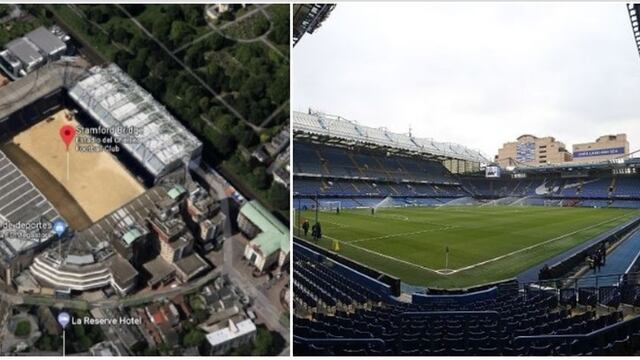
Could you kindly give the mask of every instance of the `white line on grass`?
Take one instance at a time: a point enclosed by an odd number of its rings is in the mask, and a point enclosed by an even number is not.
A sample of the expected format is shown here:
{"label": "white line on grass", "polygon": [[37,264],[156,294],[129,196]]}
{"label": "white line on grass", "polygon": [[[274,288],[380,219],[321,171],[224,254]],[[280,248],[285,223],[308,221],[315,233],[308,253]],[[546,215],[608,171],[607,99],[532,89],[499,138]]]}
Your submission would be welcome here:
{"label": "white line on grass", "polygon": [[419,265],[403,260],[387,255],[379,253],[375,251],[361,247],[345,241],[325,235],[323,237],[333,240],[337,241],[342,244],[350,246],[366,252],[382,257],[402,263],[411,266],[436,273],[436,270]]}
{"label": "white line on grass", "polygon": [[524,251],[530,250],[567,237],[583,231],[588,230],[607,223],[612,222],[619,219],[627,216],[627,214],[621,216],[603,221],[599,223],[580,229],[565,234],[524,248],[516,250],[506,254],[487,260],[471,265],[461,268],[453,270],[449,273],[445,275],[453,274],[458,272],[467,270],[471,269],[493,262],[497,261]]}
{"label": "white line on grass", "polygon": [[442,226],[444,227],[433,229],[427,229],[413,232],[401,233],[392,234],[374,237],[356,239],[347,242],[351,244],[365,241],[381,239],[385,239],[404,236],[415,235],[423,233],[439,231],[448,230],[458,228],[457,226]]}
{"label": "white line on grass", "polygon": [[378,217],[388,218],[390,219],[404,221],[409,221],[409,217],[403,215],[395,214],[378,214]]}
{"label": "white line on grass", "polygon": [[334,222],[328,221],[323,219],[322,223],[327,223],[333,225],[338,228],[346,228],[350,226]]}

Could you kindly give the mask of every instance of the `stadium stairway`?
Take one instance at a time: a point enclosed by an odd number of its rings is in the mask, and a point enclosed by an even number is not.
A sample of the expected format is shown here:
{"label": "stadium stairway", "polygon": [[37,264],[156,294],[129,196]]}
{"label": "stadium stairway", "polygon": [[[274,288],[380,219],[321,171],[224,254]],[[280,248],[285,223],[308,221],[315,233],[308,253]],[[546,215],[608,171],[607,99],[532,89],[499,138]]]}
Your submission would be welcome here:
{"label": "stadium stairway", "polygon": [[617,274],[625,274],[629,272],[631,268],[636,262],[640,253],[640,230],[633,233],[618,246],[614,248],[612,252],[607,255],[605,265],[598,271],[590,271],[584,274],[578,282],[579,286],[589,287],[615,285],[619,282],[620,278]]}
{"label": "stadium stairway", "polygon": [[[602,241],[616,232],[618,228],[623,227],[621,225],[595,237],[550,259],[548,259],[528,269],[517,275],[516,279],[522,283],[533,283],[537,281],[541,269],[546,265],[551,265],[559,262],[575,254],[580,252],[601,241]],[[633,223],[635,219],[634,219],[624,223],[627,224]]]}

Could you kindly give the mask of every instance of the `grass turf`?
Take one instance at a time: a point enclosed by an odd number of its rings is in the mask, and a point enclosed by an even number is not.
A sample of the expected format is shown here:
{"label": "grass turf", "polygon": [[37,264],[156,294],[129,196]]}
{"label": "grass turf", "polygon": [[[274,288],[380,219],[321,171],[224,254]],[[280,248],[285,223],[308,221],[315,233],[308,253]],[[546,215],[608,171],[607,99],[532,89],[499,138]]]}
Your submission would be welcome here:
{"label": "grass turf", "polygon": [[[402,279],[407,284],[446,288],[466,287],[510,278],[527,269],[565,251],[638,215],[637,210],[604,208],[518,207],[501,206],[465,207],[419,208],[384,208],[372,216],[369,209],[342,210],[340,214],[320,212],[319,218],[322,228],[323,237],[318,244],[330,250],[334,239],[340,242],[340,254]],[[315,212],[307,211],[300,214],[301,218],[314,222]],[[436,272],[444,269],[459,270],[452,274],[446,275]],[[448,266],[445,266],[445,250],[448,246],[449,250]],[[500,256],[504,257],[494,261],[487,261]]]}

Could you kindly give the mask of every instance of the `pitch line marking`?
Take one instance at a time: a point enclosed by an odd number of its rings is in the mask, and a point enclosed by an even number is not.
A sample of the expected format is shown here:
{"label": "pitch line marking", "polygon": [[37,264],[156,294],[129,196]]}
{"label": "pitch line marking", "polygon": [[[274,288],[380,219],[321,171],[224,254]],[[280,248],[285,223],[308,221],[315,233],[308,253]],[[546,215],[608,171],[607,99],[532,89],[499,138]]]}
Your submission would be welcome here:
{"label": "pitch line marking", "polygon": [[322,236],[336,241],[344,244],[375,255],[389,259],[395,261],[411,266],[436,273],[436,270],[419,265],[403,260],[387,255],[379,253],[375,251],[364,248],[342,240],[338,239],[325,235]]}
{"label": "pitch line marking", "polygon": [[338,228],[346,228],[350,226],[338,223],[325,220],[321,221],[332,225],[334,225]]}
{"label": "pitch line marking", "polygon": [[400,259],[368,249],[353,244],[356,240],[349,242],[332,237],[324,234],[323,237],[337,241],[345,245],[351,246],[360,250],[407,265],[425,270],[441,275],[446,276],[470,269],[511,256],[524,251],[529,250],[577,233],[583,231],[599,226],[603,224],[617,220],[627,216],[629,214],[625,214],[615,218],[609,219],[593,225],[562,235],[528,247],[524,248],[484,261],[458,269],[433,269],[420,265],[416,264]]}
{"label": "pitch line marking", "polygon": [[393,220],[408,221],[410,220],[409,217],[403,215],[395,214],[379,214],[378,216],[380,217],[392,219]]}
{"label": "pitch line marking", "polygon": [[591,229],[596,227],[622,218],[627,216],[627,214],[621,216],[603,221],[599,223],[568,233],[559,236],[521,249],[519,249],[503,255],[468,266],[453,270],[447,275],[453,274],[458,272],[472,269],[476,267],[484,265],[516,254],[525,251],[559,240],[583,231]]}
{"label": "pitch line marking", "polygon": [[448,230],[458,228],[457,226],[445,226],[440,228],[434,229],[427,229],[413,232],[401,233],[387,235],[375,237],[357,239],[350,241],[344,241],[347,243],[351,244],[365,241],[381,239],[386,239],[395,237],[415,235],[423,233],[431,232]]}

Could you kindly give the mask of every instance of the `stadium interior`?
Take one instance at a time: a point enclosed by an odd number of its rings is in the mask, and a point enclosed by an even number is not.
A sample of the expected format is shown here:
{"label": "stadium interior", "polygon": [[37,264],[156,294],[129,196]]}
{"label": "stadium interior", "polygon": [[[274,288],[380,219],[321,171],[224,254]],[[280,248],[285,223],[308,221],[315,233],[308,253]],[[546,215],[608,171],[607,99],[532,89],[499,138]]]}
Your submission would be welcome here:
{"label": "stadium interior", "polygon": [[[640,218],[635,210],[640,208],[640,177],[636,172],[640,159],[630,156],[612,161],[517,167],[489,175],[484,166],[491,163],[479,153],[465,147],[367,127],[335,116],[310,111],[306,113],[294,112],[294,203],[297,234],[294,239],[294,354],[303,355],[631,355],[640,350],[640,320],[635,309],[640,303],[637,269]],[[386,209],[435,209],[449,207],[475,209],[492,206],[524,212],[546,206],[555,209],[626,209],[625,218],[610,228],[599,230],[562,251],[557,251],[516,277],[494,282],[484,281],[465,288],[407,287],[400,277],[386,273],[373,264],[352,258],[338,249],[350,243],[320,242],[301,235],[302,219],[328,221],[350,213],[373,215]],[[606,271],[594,276],[587,270],[590,258],[600,250],[607,254]],[[339,224],[342,238],[349,233],[349,225]],[[505,233],[518,233],[519,229],[503,229]]]}

